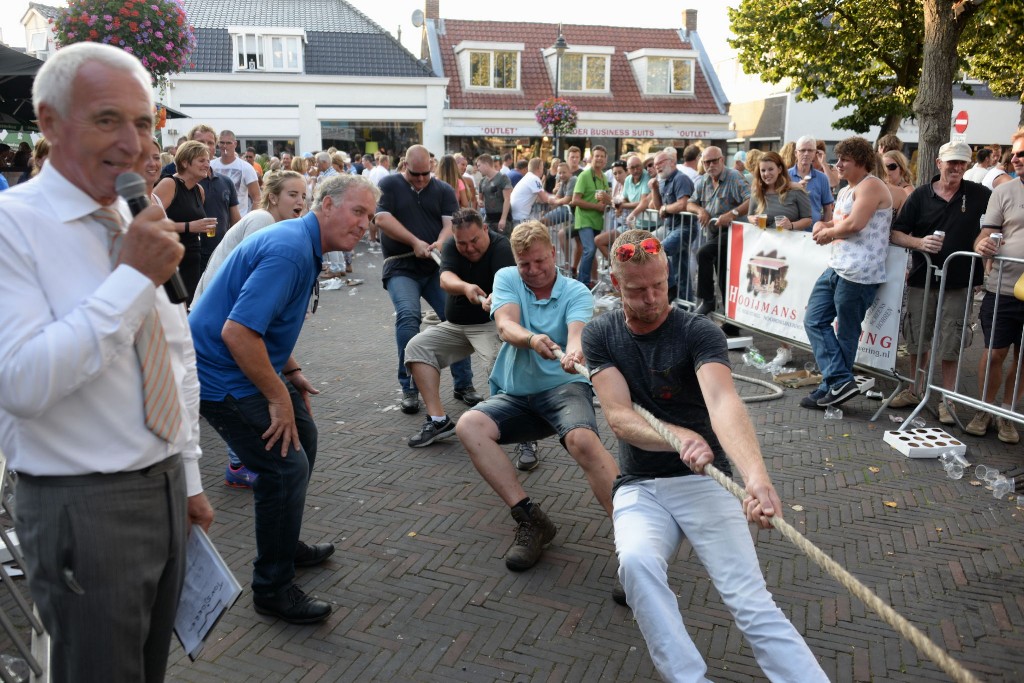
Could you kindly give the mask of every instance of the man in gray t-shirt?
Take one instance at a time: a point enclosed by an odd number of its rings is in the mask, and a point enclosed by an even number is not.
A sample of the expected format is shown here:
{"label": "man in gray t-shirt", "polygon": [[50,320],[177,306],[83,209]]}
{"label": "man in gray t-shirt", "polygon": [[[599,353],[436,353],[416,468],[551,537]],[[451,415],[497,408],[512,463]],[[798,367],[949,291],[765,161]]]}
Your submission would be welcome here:
{"label": "man in gray t-shirt", "polygon": [[505,232],[507,222],[510,215],[512,184],[507,175],[498,171],[489,155],[484,154],[477,157],[475,161],[476,168],[482,176],[479,188],[479,195],[482,199],[484,216],[488,228],[501,233]]}
{"label": "man in gray t-shirt", "polygon": [[549,206],[554,206],[554,209],[543,215],[542,222],[547,225],[571,222],[573,215],[569,205],[572,199],[576,179],[567,163],[559,162],[556,174],[558,179],[555,189],[554,198],[549,202]]}

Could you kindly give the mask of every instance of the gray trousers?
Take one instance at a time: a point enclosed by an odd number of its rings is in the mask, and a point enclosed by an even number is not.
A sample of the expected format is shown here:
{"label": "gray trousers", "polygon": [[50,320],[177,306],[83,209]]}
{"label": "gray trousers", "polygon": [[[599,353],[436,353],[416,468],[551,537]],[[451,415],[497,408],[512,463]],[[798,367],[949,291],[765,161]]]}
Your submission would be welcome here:
{"label": "gray trousers", "polygon": [[181,457],[177,455],[137,472],[58,477],[19,476],[15,491],[17,532],[23,550],[31,593],[52,642],[52,680],[56,683],[73,682],[150,683],[164,681],[175,613],[184,574],[187,527],[187,501]]}

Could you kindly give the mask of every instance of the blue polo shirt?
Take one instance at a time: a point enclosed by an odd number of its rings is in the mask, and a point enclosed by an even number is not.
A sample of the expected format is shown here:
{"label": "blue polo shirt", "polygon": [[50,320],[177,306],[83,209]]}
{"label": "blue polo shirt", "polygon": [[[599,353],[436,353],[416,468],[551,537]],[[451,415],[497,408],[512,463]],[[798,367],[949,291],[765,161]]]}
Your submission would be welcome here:
{"label": "blue polo shirt", "polygon": [[[494,278],[491,315],[504,305],[513,304],[520,306],[520,324],[531,332],[545,334],[565,349],[568,339],[568,322],[589,322],[593,315],[593,298],[589,290],[580,282],[558,274],[549,299],[539,300],[525,284],[514,266],[499,269]],[[589,381],[582,376],[566,373],[558,360],[546,360],[530,349],[522,349],[506,343],[501,346],[490,377],[490,394],[504,393],[515,396],[526,396],[549,390],[570,382]]]}
{"label": "blue polo shirt", "polygon": [[[663,181],[659,181],[659,189],[662,205],[668,205],[674,203],[683,197],[693,197],[695,189],[694,185],[688,177],[678,170],[674,170],[669,177]],[[672,228],[679,227],[682,223],[681,213],[666,213],[663,220],[667,226]]]}
{"label": "blue polo shirt", "polygon": [[[834,203],[834,199],[827,175],[812,168],[811,173],[811,179],[808,183],[806,189],[810,199],[812,218],[812,229],[814,224],[821,220],[823,208]],[[802,178],[794,165],[789,171],[789,175],[794,182],[800,182]]]}
{"label": "blue polo shirt", "polygon": [[231,253],[190,313],[189,320],[195,348],[202,400],[223,401],[227,395],[242,399],[260,391],[240,369],[220,336],[225,320],[232,320],[260,334],[266,347],[272,367],[279,373],[291,354],[301,331],[315,282],[321,269],[322,257],[320,228],[316,215],[311,212],[304,217],[280,222],[250,236]]}

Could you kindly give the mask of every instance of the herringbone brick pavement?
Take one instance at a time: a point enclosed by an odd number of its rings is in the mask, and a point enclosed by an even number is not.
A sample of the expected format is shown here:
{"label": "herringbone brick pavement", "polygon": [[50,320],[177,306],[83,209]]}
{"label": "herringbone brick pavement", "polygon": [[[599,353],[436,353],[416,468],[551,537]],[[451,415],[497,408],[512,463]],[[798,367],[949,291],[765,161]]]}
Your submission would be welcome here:
{"label": "herringbone brick pavement", "polygon": [[[322,393],[313,400],[320,436],[316,467],[309,487],[303,537],[310,541],[333,541],[339,550],[324,566],[301,571],[298,580],[306,590],[332,602],[336,610],[324,625],[299,627],[254,614],[248,584],[254,552],[251,493],[223,487],[224,447],[211,428],[203,428],[203,478],[218,515],[210,535],[247,589],[212,635],[199,661],[190,662],[175,645],[168,677],[174,681],[471,681],[593,682],[659,680],[630,611],[609,599],[616,569],[610,525],[574,463],[552,438],[541,443],[542,466],[520,478],[560,528],[539,566],[519,575],[506,571],[502,559],[515,531],[509,513],[476,473],[456,438],[419,450],[405,446],[423,418],[399,413],[392,308],[379,282],[380,258],[360,246],[355,275],[366,279],[364,286],[322,292],[319,312],[306,323],[296,355]],[[977,675],[988,682],[1024,679],[1024,517],[1018,500],[997,500],[969,480],[950,481],[935,461],[906,460],[880,440],[891,421],[867,422],[878,403],[860,397],[844,406],[845,419],[833,423],[797,406],[803,390],[787,390],[782,399],[749,404],[769,469],[783,500],[786,518]],[[946,676],[776,532],[751,530],[771,592],[805,637],[832,681],[943,681]],[[691,548],[685,542],[669,572],[689,631],[708,662],[710,678],[717,681],[764,681],[764,676]],[[969,459],[1007,469],[1024,459],[1024,450],[999,443],[992,434],[984,440],[966,436]],[[447,409],[456,416],[465,408],[453,399],[447,372],[441,388]],[[602,417],[602,436],[614,454],[614,443]],[[734,353],[737,373],[767,377],[742,366]],[[486,378],[478,365],[476,387],[486,389]],[[763,391],[741,384],[744,395]],[[810,358],[797,352],[797,367]]]}

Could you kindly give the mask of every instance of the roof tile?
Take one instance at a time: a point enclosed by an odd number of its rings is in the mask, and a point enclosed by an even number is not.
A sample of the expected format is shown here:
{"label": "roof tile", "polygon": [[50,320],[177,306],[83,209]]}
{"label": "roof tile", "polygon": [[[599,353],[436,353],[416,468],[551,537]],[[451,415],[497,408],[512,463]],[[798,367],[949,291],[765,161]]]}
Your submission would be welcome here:
{"label": "roof tile", "polygon": [[[438,39],[444,72],[450,79],[448,90],[450,109],[484,109],[531,110],[542,100],[553,95],[554,82],[544,62],[543,51],[552,46],[558,36],[558,24],[549,24],[442,19]],[[587,45],[615,47],[610,66],[610,94],[561,93],[584,111],[695,114],[723,114],[704,75],[699,59],[695,71],[694,96],[667,95],[655,96],[643,94],[624,53],[643,48],[695,49],[690,43],[682,39],[678,30],[564,24],[561,32],[569,45]],[[490,42],[522,42],[525,46],[521,59],[521,92],[513,94],[482,92],[464,92],[453,47],[463,41]]]}

